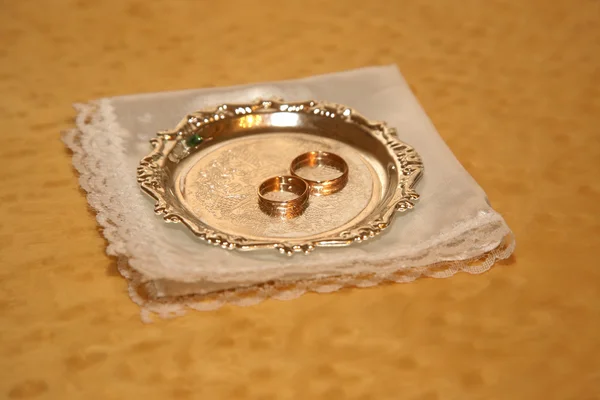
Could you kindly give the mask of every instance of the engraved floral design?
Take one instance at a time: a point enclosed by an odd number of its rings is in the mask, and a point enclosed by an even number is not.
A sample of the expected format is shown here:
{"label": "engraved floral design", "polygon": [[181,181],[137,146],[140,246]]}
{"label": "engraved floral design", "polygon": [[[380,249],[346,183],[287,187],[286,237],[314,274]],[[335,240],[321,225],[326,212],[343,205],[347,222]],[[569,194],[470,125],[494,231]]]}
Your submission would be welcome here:
{"label": "engraved floral design", "polygon": [[[142,189],[156,200],[155,212],[169,222],[181,222],[191,229],[196,236],[207,242],[227,249],[250,250],[271,248],[289,256],[299,252],[307,254],[317,247],[338,246],[345,246],[367,240],[380,234],[389,226],[397,212],[404,212],[413,208],[419,196],[413,188],[423,172],[423,163],[414,149],[398,139],[395,130],[388,127],[385,123],[370,121],[355,111],[342,105],[324,103],[313,101],[293,103],[271,100],[260,100],[254,103],[240,105],[224,104],[212,110],[194,112],[182,120],[175,129],[161,132],[151,142],[154,148],[150,154],[142,159],[137,170],[137,178]],[[168,204],[165,185],[166,179],[162,164],[167,157],[174,162],[185,158],[193,147],[209,141],[202,133],[204,126],[226,119],[244,115],[250,118],[260,118],[260,114],[271,112],[290,112],[312,114],[330,118],[338,118],[347,123],[358,125],[382,142],[386,146],[397,162],[398,185],[391,201],[375,215],[371,215],[359,226],[312,242],[296,243],[292,240],[284,242],[250,240],[242,236],[223,233],[195,219],[191,219],[174,204]],[[233,164],[225,161],[211,166],[220,171],[222,178],[226,180],[228,171],[233,175],[242,171],[229,170]],[[225,204],[225,209],[234,212],[235,205],[244,199],[228,193],[221,193],[221,198],[227,201],[231,196],[235,198],[230,207]],[[209,185],[205,190],[223,190],[218,187]],[[247,161],[259,164],[268,161],[257,159]],[[239,173],[236,179],[240,179]]]}

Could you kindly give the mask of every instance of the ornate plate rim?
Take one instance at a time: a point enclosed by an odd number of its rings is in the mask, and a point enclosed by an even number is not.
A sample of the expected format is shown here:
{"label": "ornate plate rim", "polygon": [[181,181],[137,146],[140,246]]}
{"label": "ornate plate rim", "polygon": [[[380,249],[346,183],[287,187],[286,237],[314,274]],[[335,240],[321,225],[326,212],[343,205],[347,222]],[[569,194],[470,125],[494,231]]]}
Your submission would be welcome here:
{"label": "ornate plate rim", "polygon": [[[414,148],[398,139],[396,131],[384,122],[369,120],[352,108],[343,105],[318,101],[285,102],[279,98],[275,100],[258,100],[252,103],[240,104],[223,104],[218,107],[189,113],[174,129],[160,132],[150,142],[153,146],[153,151],[142,159],[137,169],[137,180],[142,190],[156,200],[154,210],[157,215],[162,215],[166,222],[182,223],[192,231],[195,236],[208,243],[225,249],[246,251],[264,249],[274,249],[283,254],[290,255],[299,252],[307,254],[317,247],[340,247],[362,242],[377,236],[390,226],[397,212],[404,212],[413,208],[419,196],[414,187],[422,175],[424,168],[422,160]],[[385,208],[380,214],[349,230],[341,232],[337,235],[308,241],[302,244],[292,244],[285,241],[256,241],[216,230],[205,224],[194,221],[169,204],[164,195],[165,189],[160,178],[161,168],[159,162],[171,154],[172,148],[167,150],[166,143],[182,141],[185,143],[207,124],[244,115],[269,112],[291,112],[322,115],[332,118],[339,118],[346,122],[358,125],[385,145],[393,155],[399,171],[396,192]]]}

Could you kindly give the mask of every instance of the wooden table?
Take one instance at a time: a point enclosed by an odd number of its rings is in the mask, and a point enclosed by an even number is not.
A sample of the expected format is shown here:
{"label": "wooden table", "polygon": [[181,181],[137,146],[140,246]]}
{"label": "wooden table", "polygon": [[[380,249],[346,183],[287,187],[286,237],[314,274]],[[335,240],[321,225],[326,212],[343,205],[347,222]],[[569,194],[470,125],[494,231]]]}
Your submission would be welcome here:
{"label": "wooden table", "polygon": [[[0,323],[0,398],[17,399],[527,399],[600,399],[600,2],[592,0],[466,1],[436,0],[405,1],[264,1],[4,0],[0,6],[0,110],[1,132]],[[343,291],[329,295],[310,294],[289,302],[271,300],[250,308],[228,307],[212,312],[193,312],[181,318],[144,325],[112,260],[104,254],[105,245],[58,133],[72,126],[72,103],[105,96],[294,78],[370,65],[397,63],[450,147],[483,188],[517,235],[517,251],[509,261],[480,276],[461,274],[449,279],[423,279],[413,283]]]}

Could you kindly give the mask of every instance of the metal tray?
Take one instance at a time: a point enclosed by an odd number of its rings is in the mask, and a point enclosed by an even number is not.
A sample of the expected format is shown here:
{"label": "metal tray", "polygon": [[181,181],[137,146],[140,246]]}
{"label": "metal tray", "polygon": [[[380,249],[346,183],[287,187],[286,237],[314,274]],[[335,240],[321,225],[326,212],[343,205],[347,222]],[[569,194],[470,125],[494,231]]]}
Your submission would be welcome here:
{"label": "metal tray", "polygon": [[[297,252],[308,253],[317,247],[346,246],[373,238],[388,227],[398,211],[410,210],[419,196],[413,188],[423,173],[423,164],[415,150],[398,139],[395,131],[384,123],[370,121],[348,107],[314,101],[291,103],[263,100],[250,104],[226,104],[212,110],[195,112],[185,117],[174,130],[160,132],[152,141],[153,151],[141,160],[137,175],[141,188],[156,200],[155,212],[163,217],[166,222],[182,222],[200,239],[227,249],[247,250],[274,249],[289,256]],[[316,150],[328,151],[342,156],[350,167],[347,186],[339,192],[328,196],[310,198],[309,206],[301,216],[287,220],[270,217],[258,209],[257,186],[268,177],[288,174],[290,162],[299,154]],[[315,171],[325,175],[331,171]]]}

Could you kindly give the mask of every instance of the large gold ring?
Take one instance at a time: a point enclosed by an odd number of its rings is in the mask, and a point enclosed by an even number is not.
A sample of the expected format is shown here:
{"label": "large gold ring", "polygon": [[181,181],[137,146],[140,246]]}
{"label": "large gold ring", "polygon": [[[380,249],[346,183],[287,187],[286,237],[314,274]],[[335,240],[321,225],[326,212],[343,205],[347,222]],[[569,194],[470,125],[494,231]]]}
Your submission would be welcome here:
{"label": "large gold ring", "polygon": [[[285,218],[294,218],[302,214],[308,204],[309,192],[309,185],[302,179],[295,176],[276,176],[268,179],[261,183],[258,189],[258,200],[260,209],[269,216],[277,216]],[[296,195],[297,197],[284,201],[272,200],[264,196],[271,192],[288,192]]]}
{"label": "large gold ring", "polygon": [[[343,158],[333,153],[320,151],[313,151],[302,154],[294,159],[291,164],[290,169],[291,175],[302,179],[307,182],[310,187],[311,194],[318,196],[326,196],[339,191],[345,187],[348,181],[348,166]],[[341,174],[336,178],[328,180],[312,180],[299,175],[296,171],[306,167],[314,168],[320,166],[328,166],[338,170]]]}

